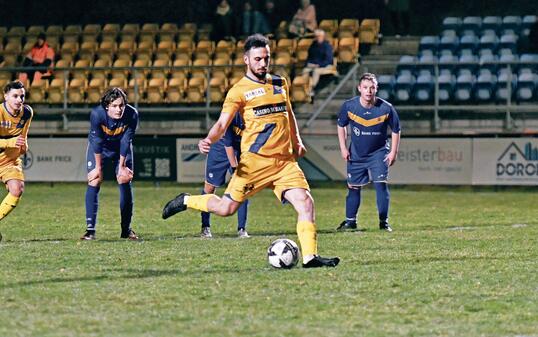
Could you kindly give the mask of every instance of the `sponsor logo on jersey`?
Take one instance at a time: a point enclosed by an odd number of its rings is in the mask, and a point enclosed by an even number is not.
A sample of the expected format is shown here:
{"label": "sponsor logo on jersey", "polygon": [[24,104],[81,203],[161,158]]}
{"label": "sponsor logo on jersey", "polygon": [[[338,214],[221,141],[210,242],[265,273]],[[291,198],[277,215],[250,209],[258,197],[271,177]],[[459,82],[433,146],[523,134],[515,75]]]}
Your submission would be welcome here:
{"label": "sponsor logo on jersey", "polygon": [[248,101],[254,99],[254,98],[266,95],[266,92],[264,88],[263,87],[261,88],[257,88],[253,90],[245,92],[244,95],[246,100]]}
{"label": "sponsor logo on jersey", "polygon": [[10,121],[0,121],[0,128],[11,128],[12,126],[12,122]]}
{"label": "sponsor logo on jersey", "polygon": [[357,137],[360,136],[361,132],[359,128],[355,127],[353,127],[353,131],[354,133]]}
{"label": "sponsor logo on jersey", "polygon": [[273,104],[258,106],[259,107],[254,107],[253,110],[254,115],[258,117],[270,114],[287,112],[286,103],[284,102],[281,103]]}

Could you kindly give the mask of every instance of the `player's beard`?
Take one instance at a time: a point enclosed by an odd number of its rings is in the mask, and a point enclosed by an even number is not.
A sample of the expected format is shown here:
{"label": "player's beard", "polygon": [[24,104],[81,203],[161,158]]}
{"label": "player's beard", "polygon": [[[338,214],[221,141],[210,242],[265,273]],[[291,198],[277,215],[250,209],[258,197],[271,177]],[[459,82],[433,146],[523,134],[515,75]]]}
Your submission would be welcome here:
{"label": "player's beard", "polygon": [[261,80],[265,80],[265,78],[267,74],[267,70],[262,71],[260,72],[256,72],[254,69],[250,68],[250,72],[258,79]]}

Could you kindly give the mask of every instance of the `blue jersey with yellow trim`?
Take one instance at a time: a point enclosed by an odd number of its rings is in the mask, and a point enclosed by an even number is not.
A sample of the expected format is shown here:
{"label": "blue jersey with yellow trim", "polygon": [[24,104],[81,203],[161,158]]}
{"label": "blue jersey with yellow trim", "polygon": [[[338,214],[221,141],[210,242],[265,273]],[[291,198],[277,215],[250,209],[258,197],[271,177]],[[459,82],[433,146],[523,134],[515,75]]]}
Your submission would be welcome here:
{"label": "blue jersey with yellow trim", "polygon": [[245,126],[241,116],[242,115],[236,114],[228,128],[223,136],[219,141],[212,145],[210,150],[208,154],[208,162],[214,162],[227,161],[228,159],[225,149],[225,147],[233,147],[237,155],[239,155],[241,151],[241,136]]}
{"label": "blue jersey with yellow trim", "polygon": [[90,116],[90,124],[89,141],[95,153],[102,153],[103,149],[115,152],[119,152],[121,156],[125,156],[130,151],[133,137],[138,125],[138,113],[136,109],[130,105],[126,105],[123,115],[120,119],[114,119],[108,116],[107,112],[102,106],[98,106],[92,109]]}
{"label": "blue jersey with yellow trim", "polygon": [[383,148],[389,150],[389,145],[387,137],[387,132],[389,125],[393,133],[400,133],[400,124],[398,114],[392,105],[386,101],[377,97],[374,105],[370,108],[366,108],[361,105],[359,95],[344,102],[339,112],[337,124],[341,127],[345,127],[350,123],[351,133],[351,142],[349,148],[351,161],[359,160]]}

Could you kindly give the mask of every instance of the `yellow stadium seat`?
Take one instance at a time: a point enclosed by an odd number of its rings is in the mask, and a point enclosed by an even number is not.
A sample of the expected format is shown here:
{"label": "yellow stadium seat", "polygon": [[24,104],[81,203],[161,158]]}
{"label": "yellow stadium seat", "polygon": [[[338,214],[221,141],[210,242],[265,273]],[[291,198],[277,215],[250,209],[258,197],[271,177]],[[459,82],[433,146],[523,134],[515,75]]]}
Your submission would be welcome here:
{"label": "yellow stadium seat", "polygon": [[222,58],[218,58],[214,60],[213,64],[214,68],[212,70],[212,77],[217,78],[227,78],[230,72],[230,63],[231,63],[229,59]]}
{"label": "yellow stadium seat", "polygon": [[236,57],[233,62],[231,73],[230,77],[243,77],[245,73],[246,66],[244,62],[243,57],[242,55],[236,55]]}
{"label": "yellow stadium seat", "polygon": [[68,101],[71,103],[76,103],[76,104],[85,102],[86,80],[82,78],[74,78],[70,81],[68,89]]}
{"label": "yellow stadium seat", "polygon": [[[106,69],[94,69],[96,70],[92,70],[91,74],[93,79],[102,79],[106,80],[107,79],[110,72],[110,70]],[[94,64],[94,68],[106,68],[110,67],[112,63],[111,60],[107,59],[97,59]]]}
{"label": "yellow stadium seat", "polygon": [[117,59],[130,60],[132,59],[134,53],[135,47],[135,42],[133,41],[124,41],[120,43],[116,56]]}
{"label": "yellow stadium seat", "polygon": [[178,31],[178,41],[193,41],[197,30],[197,27],[195,23],[184,23],[180,29]]}
{"label": "yellow stadium seat", "polygon": [[226,91],[228,87],[228,83],[227,78],[217,77],[215,78],[211,78],[210,80],[209,87],[209,98],[211,103],[222,103],[224,100]]}
{"label": "yellow stadium seat", "polygon": [[291,56],[295,53],[296,43],[294,39],[290,39],[284,38],[279,40],[278,41],[276,47],[274,51],[277,56],[277,57],[281,54],[288,54]]}
{"label": "yellow stadium seat", "polygon": [[182,78],[171,78],[168,83],[167,89],[166,92],[166,99],[168,103],[177,103],[184,102],[184,94],[186,82],[186,79]]}
{"label": "yellow stadium seat", "polygon": [[67,77],[68,79],[69,75],[69,71],[63,70],[59,70],[62,68],[69,68],[73,66],[72,60],[66,59],[61,59],[56,62],[54,66],[54,70],[53,74],[55,79],[62,79],[62,80]]}
{"label": "yellow stadium seat", "polygon": [[346,37],[339,40],[338,51],[338,62],[351,63],[356,63],[358,60],[358,54],[359,40],[356,38],[350,37]]}
{"label": "yellow stadium seat", "polygon": [[138,34],[140,29],[139,24],[131,23],[126,23],[128,24],[124,24],[121,30],[121,34],[122,38],[126,36],[131,36],[136,37]]}
{"label": "yellow stadium seat", "polygon": [[27,40],[27,41],[22,48],[22,55],[27,55],[31,50],[35,44],[37,42],[33,39],[31,40]]}
{"label": "yellow stadium seat", "polygon": [[187,101],[191,103],[201,103],[205,101],[205,98],[207,86],[207,81],[205,77],[193,77],[188,81],[188,85],[186,93],[187,97]]}
{"label": "yellow stadium seat", "polygon": [[100,100],[101,96],[105,89],[107,85],[106,79],[102,78],[95,78],[95,77],[89,82],[87,90],[87,99],[88,103],[98,103]]}
{"label": "yellow stadium seat", "polygon": [[215,58],[231,58],[231,56],[234,52],[235,51],[235,47],[233,43],[229,41],[223,40],[219,40],[215,48]]}
{"label": "yellow stadium seat", "polygon": [[22,51],[22,46],[20,40],[18,41],[11,41],[7,43],[4,47],[3,54],[6,55],[14,55],[18,56]]}
{"label": "yellow stadium seat", "polygon": [[116,42],[110,41],[104,41],[100,43],[98,48],[96,52],[97,58],[104,58],[103,55],[108,55],[107,59],[111,60],[117,49],[117,45]]}
{"label": "yellow stadium seat", "polygon": [[179,78],[186,79],[187,77],[189,66],[191,65],[191,60],[177,59],[173,62],[173,67],[180,67],[182,68],[171,69],[170,74],[171,78]]}
{"label": "yellow stadium seat", "polygon": [[115,78],[111,78],[108,84],[109,87],[118,87],[124,89],[126,86],[127,82],[126,78],[122,78],[119,77]]}
{"label": "yellow stadium seat", "polygon": [[149,80],[147,91],[147,99],[148,103],[158,103],[162,104],[164,100],[164,94],[166,90],[166,80],[163,78],[153,78]]}
{"label": "yellow stadium seat", "polygon": [[17,38],[20,40],[21,37],[25,35],[26,31],[25,27],[23,26],[13,26],[7,31],[6,36],[8,39],[14,37],[12,38]]}
{"label": "yellow stadium seat", "polygon": [[312,38],[304,38],[299,41],[297,46],[296,53],[297,62],[301,64],[301,65],[304,64],[308,56],[308,50],[312,44],[313,40]]}
{"label": "yellow stadium seat", "polygon": [[80,46],[79,54],[79,58],[87,59],[93,61],[94,56],[98,47],[97,42],[83,42]]}
{"label": "yellow stadium seat", "polygon": [[[136,78],[141,78],[139,77],[145,78],[149,72],[150,70],[148,68],[144,69],[140,69],[134,70],[131,73],[131,77]],[[138,59],[134,62],[133,67],[137,68],[139,67],[149,67],[150,65],[150,60],[148,59]]]}
{"label": "yellow stadium seat", "polygon": [[234,76],[236,77],[231,77],[229,81],[229,87],[233,86],[234,85],[240,80],[241,80],[243,76]]}
{"label": "yellow stadium seat", "polygon": [[146,23],[144,24],[143,24],[140,31],[139,36],[140,41],[152,41],[154,42],[157,35],[160,29],[159,25],[156,23]]}
{"label": "yellow stadium seat", "polygon": [[147,83],[146,79],[144,78],[132,78],[129,82],[127,89],[127,91],[128,101],[133,103],[135,102],[139,102],[144,101],[144,96],[146,91]]}
{"label": "yellow stadium seat", "polygon": [[203,59],[201,58],[208,59],[208,60],[212,58],[215,47],[215,45],[214,41],[206,40],[202,40],[197,43],[195,53],[195,59]]}
{"label": "yellow stadium seat", "polygon": [[338,28],[338,20],[330,19],[323,19],[325,20],[321,20],[319,25],[318,28],[323,30],[327,33],[325,34],[328,35],[332,36],[337,32]]}
{"label": "yellow stadium seat", "polygon": [[162,41],[158,44],[156,53],[155,54],[157,59],[170,59],[171,55],[173,55],[176,49],[176,45],[174,41],[170,40],[166,41]]}
{"label": "yellow stadium seat", "polygon": [[197,31],[198,39],[199,40],[210,40],[211,38],[211,34],[213,29],[212,25],[208,23],[204,23],[201,27],[199,27]]}
{"label": "yellow stadium seat", "polygon": [[115,42],[117,38],[118,34],[120,30],[120,24],[108,23],[103,26],[101,33],[101,37],[102,41],[108,41]]}
{"label": "yellow stadium seat", "polygon": [[[2,71],[2,68],[0,68],[0,81],[3,81],[8,82],[12,80],[13,74],[11,72],[7,71]],[[4,88],[2,87],[1,87],[2,89]]]}
{"label": "yellow stadium seat", "polygon": [[65,86],[64,79],[62,78],[56,78],[52,80],[50,84],[47,92],[48,96],[48,102],[53,104],[62,103],[64,100]]}
{"label": "yellow stadium seat", "polygon": [[359,29],[359,21],[356,19],[351,19],[347,18],[349,19],[343,19],[340,23],[338,30],[338,34],[339,38],[348,37],[354,37],[357,33]]}
{"label": "yellow stadium seat", "polygon": [[[208,75],[208,68],[192,68],[191,72],[191,76],[194,77],[202,77],[206,78]],[[210,61],[207,59],[198,59],[193,61],[192,65],[194,66],[201,67],[206,67],[210,65]]]}
{"label": "yellow stadium seat", "polygon": [[236,52],[236,56],[240,54],[243,54],[244,50],[244,47],[245,41],[241,39],[237,41],[235,50]]}
{"label": "yellow stadium seat", "polygon": [[293,102],[300,103],[307,103],[311,101],[311,98],[309,94],[309,79],[302,76],[296,76],[293,81],[291,87],[291,98]]}
{"label": "yellow stadium seat", "polygon": [[56,53],[58,52],[60,48],[60,36],[54,35],[50,36],[47,36],[47,43],[51,49],[52,48]]}
{"label": "yellow stadium seat", "polygon": [[153,56],[153,52],[155,48],[155,45],[153,41],[143,41],[138,44],[136,52],[136,58],[139,59],[145,59],[151,61],[151,60]]}
{"label": "yellow stadium seat", "polygon": [[100,34],[102,29],[101,25],[97,24],[89,24],[85,25],[82,31],[82,34],[87,35],[85,34],[92,35],[98,35]]}
{"label": "yellow stadium seat", "polygon": [[61,47],[60,52],[62,58],[66,58],[66,56],[70,55],[72,60],[74,57],[78,52],[79,46],[77,42],[64,42]]}
{"label": "yellow stadium seat", "polygon": [[89,69],[80,69],[83,68],[88,68],[92,65],[90,61],[84,59],[80,59],[75,62],[74,71],[73,69],[72,73],[73,78],[87,79],[88,75],[89,75],[90,71]]}
{"label": "yellow stadium seat", "polygon": [[52,36],[60,37],[59,36],[63,35],[63,27],[59,25],[50,25],[46,28],[45,32],[48,41]]}
{"label": "yellow stadium seat", "polygon": [[289,26],[288,22],[285,21],[281,21],[278,26],[275,34],[277,39],[284,38],[287,36],[288,30],[288,26]]}
{"label": "yellow stadium seat", "polygon": [[274,64],[275,64],[274,70],[275,68],[275,74],[281,75],[287,77],[289,76],[293,62],[291,56],[288,54],[284,53],[276,57]]}
{"label": "yellow stadium seat", "polygon": [[73,42],[78,43],[79,41],[80,36],[82,33],[82,27],[79,25],[69,25],[65,27],[63,34],[63,39],[64,43],[69,42]]}
{"label": "yellow stadium seat", "polygon": [[166,41],[175,41],[175,37],[178,31],[178,27],[177,24],[173,23],[163,23],[161,27],[160,28],[159,39],[161,42]]}
{"label": "yellow stadium seat", "polygon": [[33,81],[28,91],[29,91],[29,102],[32,103],[41,103],[46,101],[45,97],[48,85],[48,81],[43,79],[41,79]]}
{"label": "yellow stadium seat", "polygon": [[35,40],[40,33],[44,33],[45,31],[45,30],[44,26],[37,26],[31,25],[33,26],[29,26],[26,32],[26,40]]}
{"label": "yellow stadium seat", "polygon": [[194,49],[194,43],[191,41],[180,41],[177,45],[176,51],[177,53],[181,53],[188,54],[190,59],[190,53],[191,55]]}
{"label": "yellow stadium seat", "polygon": [[113,64],[113,68],[111,71],[111,77],[114,78],[118,78],[126,80],[129,73],[129,69],[114,69],[117,68],[131,67],[131,62],[128,60],[121,59],[117,59]]}
{"label": "yellow stadium seat", "polygon": [[[153,78],[167,78],[170,72],[170,68],[165,68],[167,69],[152,69],[150,77]],[[169,61],[158,59],[154,61],[152,66],[157,68],[164,67],[168,67],[169,65]]]}
{"label": "yellow stadium seat", "polygon": [[371,44],[375,44],[379,43],[379,37],[378,39],[380,28],[380,19],[363,19],[360,26],[359,40],[363,43]]}

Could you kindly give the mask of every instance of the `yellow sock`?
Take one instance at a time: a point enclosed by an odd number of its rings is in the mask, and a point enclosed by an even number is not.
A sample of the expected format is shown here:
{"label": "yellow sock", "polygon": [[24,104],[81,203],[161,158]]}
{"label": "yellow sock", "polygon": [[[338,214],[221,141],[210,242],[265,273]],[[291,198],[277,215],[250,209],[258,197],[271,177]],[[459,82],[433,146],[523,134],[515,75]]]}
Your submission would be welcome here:
{"label": "yellow sock", "polygon": [[297,226],[297,232],[301,248],[303,260],[308,259],[306,260],[312,259],[313,255],[317,255],[317,239],[316,226],[314,223],[307,221],[298,221]]}
{"label": "yellow sock", "polygon": [[206,194],[204,195],[200,195],[188,196],[187,201],[186,199],[186,204],[188,208],[194,209],[205,212],[208,212],[208,202],[212,197],[216,197],[216,195],[214,194]]}
{"label": "yellow sock", "polygon": [[20,197],[13,196],[12,194],[8,193],[1,203],[0,206],[0,220],[2,219],[10,213],[17,205],[20,199]]}

